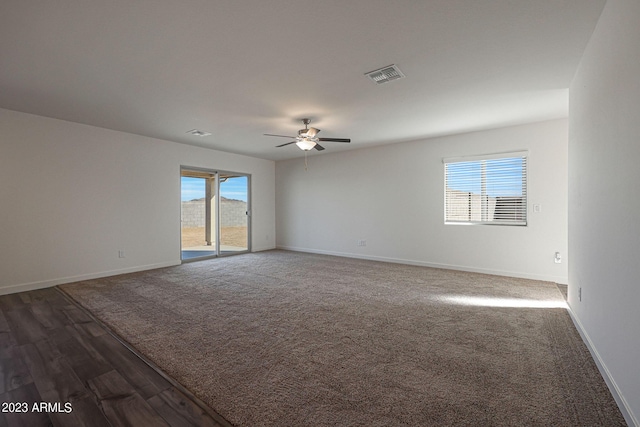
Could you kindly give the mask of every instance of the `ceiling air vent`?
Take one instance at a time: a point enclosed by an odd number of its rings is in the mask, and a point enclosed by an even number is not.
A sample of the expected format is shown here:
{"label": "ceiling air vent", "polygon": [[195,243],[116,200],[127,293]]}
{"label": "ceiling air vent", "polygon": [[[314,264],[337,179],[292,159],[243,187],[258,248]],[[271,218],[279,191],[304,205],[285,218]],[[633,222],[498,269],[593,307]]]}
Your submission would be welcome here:
{"label": "ceiling air vent", "polygon": [[187,133],[195,136],[202,137],[210,136],[211,134],[212,133],[196,129],[194,129],[187,132]]}
{"label": "ceiling air vent", "polygon": [[376,83],[380,84],[388,82],[402,78],[406,77],[405,76],[396,65],[393,64],[377,70],[366,73],[364,74]]}

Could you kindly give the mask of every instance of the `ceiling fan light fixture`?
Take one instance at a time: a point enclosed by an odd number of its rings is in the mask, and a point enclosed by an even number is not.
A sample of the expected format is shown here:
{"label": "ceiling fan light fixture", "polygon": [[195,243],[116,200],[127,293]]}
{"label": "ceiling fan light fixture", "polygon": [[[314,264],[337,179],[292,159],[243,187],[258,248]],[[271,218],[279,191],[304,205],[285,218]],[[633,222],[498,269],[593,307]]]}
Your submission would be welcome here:
{"label": "ceiling fan light fixture", "polygon": [[302,121],[306,128],[298,130],[297,136],[293,136],[273,134],[264,134],[265,136],[286,138],[293,139],[293,141],[278,145],[276,147],[282,147],[295,144],[303,151],[308,151],[314,148],[319,151],[326,149],[318,143],[321,142],[337,142],[348,143],[352,141],[347,138],[318,138],[317,136],[320,131],[320,129],[308,126],[311,120],[311,119],[305,117]]}
{"label": "ceiling fan light fixture", "polygon": [[315,147],[316,143],[316,142],[312,140],[305,137],[297,141],[296,140],[296,145],[301,149],[305,151],[308,151]]}

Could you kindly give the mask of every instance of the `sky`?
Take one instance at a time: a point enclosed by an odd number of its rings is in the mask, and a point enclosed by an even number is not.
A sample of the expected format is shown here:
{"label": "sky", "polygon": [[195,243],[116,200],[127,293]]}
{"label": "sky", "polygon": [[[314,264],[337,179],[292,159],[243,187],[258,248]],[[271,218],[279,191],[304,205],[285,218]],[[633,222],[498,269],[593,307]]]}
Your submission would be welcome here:
{"label": "sky", "polygon": [[[485,160],[486,170],[486,194],[491,197],[522,196],[522,181],[523,159],[519,158],[513,158],[490,160]],[[460,175],[457,177],[450,177],[448,181],[448,187],[455,190],[477,194],[481,194],[481,178],[482,170],[481,161],[472,161],[468,162],[450,163],[447,166],[448,172],[455,175]]]}
{"label": "sky", "polygon": [[[247,201],[247,176],[240,176],[242,177],[232,178],[220,184],[220,190],[221,196],[229,199],[233,199]],[[204,179],[200,178],[181,177],[181,200],[186,201],[203,198],[205,197],[205,183]]]}

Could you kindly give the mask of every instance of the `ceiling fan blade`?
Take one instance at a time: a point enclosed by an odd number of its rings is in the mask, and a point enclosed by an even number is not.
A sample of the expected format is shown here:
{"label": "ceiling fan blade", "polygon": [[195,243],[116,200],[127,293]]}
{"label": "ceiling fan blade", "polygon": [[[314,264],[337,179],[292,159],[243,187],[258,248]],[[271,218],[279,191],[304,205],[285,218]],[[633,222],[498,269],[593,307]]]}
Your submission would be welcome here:
{"label": "ceiling fan blade", "polygon": [[283,144],[276,146],[276,148],[285,146],[296,143],[296,141],[291,141],[291,142]]}
{"label": "ceiling fan blade", "polygon": [[318,138],[319,141],[338,142],[348,143],[352,141],[351,140],[346,138]]}
{"label": "ceiling fan blade", "polygon": [[325,148],[320,145],[316,143],[316,145],[314,147],[316,150],[321,151],[325,149]]}
{"label": "ceiling fan blade", "polygon": [[262,134],[265,136],[281,137],[292,138],[297,138],[294,136],[277,135],[273,134]]}

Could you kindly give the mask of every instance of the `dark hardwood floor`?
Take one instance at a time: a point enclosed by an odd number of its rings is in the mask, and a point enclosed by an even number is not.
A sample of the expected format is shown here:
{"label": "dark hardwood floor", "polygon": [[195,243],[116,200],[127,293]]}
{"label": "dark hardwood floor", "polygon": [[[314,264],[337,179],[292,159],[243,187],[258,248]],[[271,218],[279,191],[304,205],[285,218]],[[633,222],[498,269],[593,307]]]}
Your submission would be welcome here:
{"label": "dark hardwood floor", "polygon": [[217,426],[230,426],[225,420],[165,376],[152,368],[61,292],[54,288],[0,296],[0,426],[23,426],[28,427],[51,426]]}

